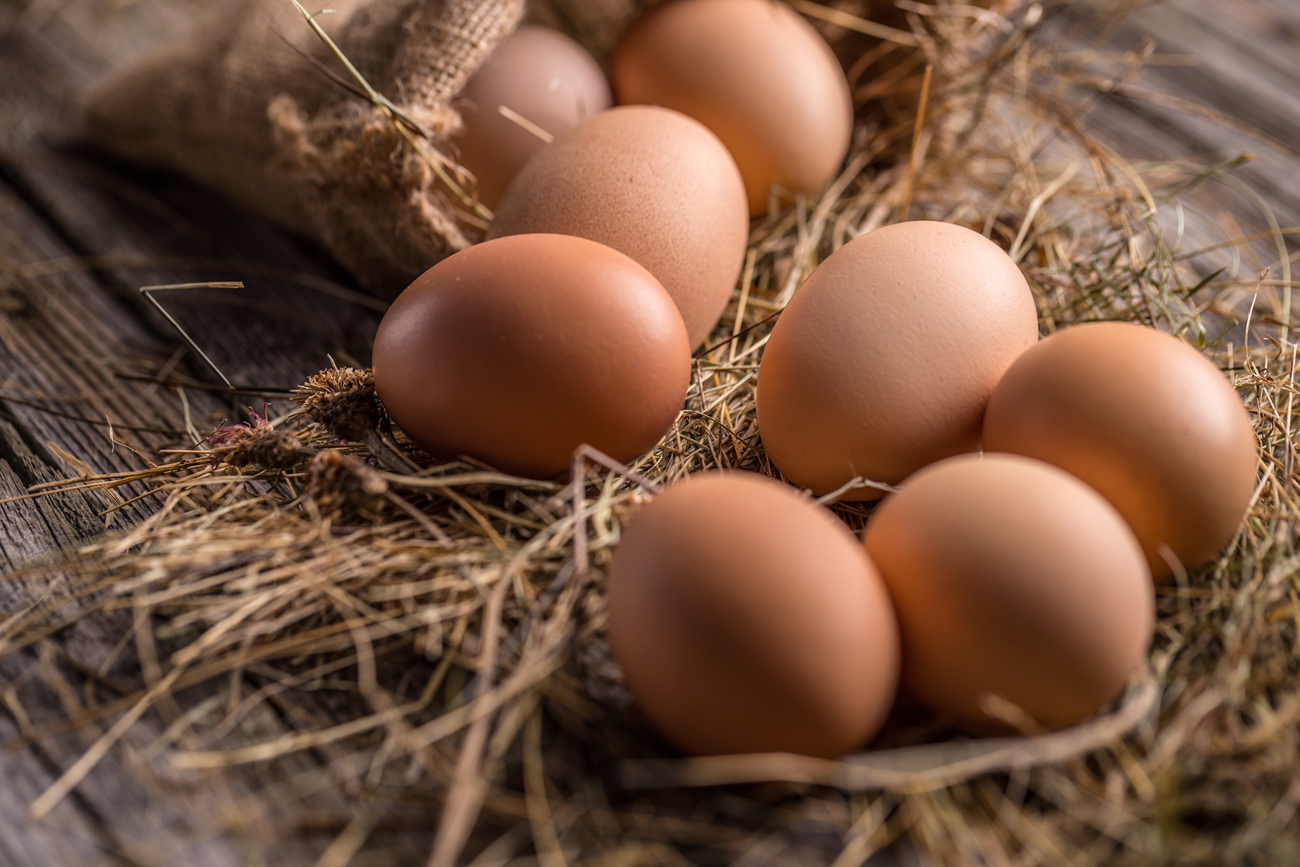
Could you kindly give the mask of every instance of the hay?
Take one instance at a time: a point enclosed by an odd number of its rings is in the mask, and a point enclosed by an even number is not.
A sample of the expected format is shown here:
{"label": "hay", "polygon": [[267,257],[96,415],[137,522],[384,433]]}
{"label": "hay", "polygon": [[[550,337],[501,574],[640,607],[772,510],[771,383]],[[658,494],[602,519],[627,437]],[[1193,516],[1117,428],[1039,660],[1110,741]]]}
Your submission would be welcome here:
{"label": "hay", "polygon": [[[1245,294],[1233,270],[1215,270],[1251,237],[1179,250],[1167,215],[1195,189],[1228,169],[1170,164],[1129,165],[1085,133],[1079,106],[1114,82],[1031,38],[1043,9],[1031,5],[1012,17],[912,15],[918,49],[894,79],[858,85],[880,100],[826,196],[755,226],[740,288],[711,344],[698,354],[686,408],[659,447],[629,468],[583,451],[568,485],[517,479],[465,462],[434,464],[387,428],[365,372],[328,370],[300,390],[301,413],[273,428],[264,422],[219,432],[163,465],[128,474],[77,479],[45,491],[148,482],[162,506],[148,522],[32,572],[64,574],[63,590],[0,626],[0,655],[13,654],[98,611],[129,610],[159,659],[140,687],[25,737],[28,743],[72,726],[110,725],[83,759],[33,806],[46,814],[139,717],[195,684],[218,698],[192,717],[152,770],[161,777],[308,758],[271,793],[290,805],[335,788],[357,804],[322,862],[346,864],[390,809],[413,805],[437,818],[430,864],[501,864],[518,855],[542,864],[855,864],[901,839],[937,864],[1300,864],[1300,703],[1295,460],[1300,424],[1294,423],[1297,346],[1289,342],[1291,281],[1285,231],[1273,231],[1280,258]],[[754,377],[774,317],[816,263],[856,234],[898,219],[903,213],[968,224],[1001,242],[1023,266],[1036,295],[1044,332],[1094,318],[1136,320],[1183,336],[1234,375],[1263,447],[1261,481],[1247,520],[1221,560],[1157,587],[1158,625],[1148,673],[1109,714],[1067,733],[994,742],[956,742],[916,710],[900,706],[873,752],[831,763],[782,757],[675,760],[636,712],[604,643],[603,577],[623,521],[660,486],[714,467],[771,473],[755,425]],[[250,746],[229,735],[262,703],[285,709],[286,729]],[[869,505],[834,506],[851,527],[862,527]],[[334,683],[328,723],[316,712],[325,680]],[[925,124],[914,124],[922,80],[929,81]],[[883,52],[863,44],[864,69]],[[906,113],[889,107],[911,93]],[[1125,76],[1142,63],[1122,57]]]}

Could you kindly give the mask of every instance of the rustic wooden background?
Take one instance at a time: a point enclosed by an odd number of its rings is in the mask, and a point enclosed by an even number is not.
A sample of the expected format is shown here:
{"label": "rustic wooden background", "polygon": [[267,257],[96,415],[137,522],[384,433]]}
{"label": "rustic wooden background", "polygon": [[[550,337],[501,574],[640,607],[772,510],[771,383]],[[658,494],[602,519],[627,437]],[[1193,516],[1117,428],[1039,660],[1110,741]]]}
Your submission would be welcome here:
{"label": "rustic wooden background", "polygon": [[[348,293],[349,280],[320,253],[190,183],[117,165],[79,143],[77,95],[96,78],[175,36],[201,11],[230,0],[0,0],[0,502],[0,568],[12,567],[104,532],[106,500],[81,494],[11,500],[44,481],[137,466],[131,448],[145,453],[186,440],[174,393],[184,393],[193,427],[206,432],[223,419],[239,420],[256,395],[225,396],[135,291],[142,284],[244,279],[250,289],[168,298],[169,305],[234,381],[259,387],[292,386],[333,359],[364,361],[380,310]],[[130,615],[86,619],[0,665],[0,865],[314,864],[352,815],[340,792],[295,789],[291,765],[267,772],[247,769],[195,779],[177,775],[145,787],[135,772],[174,736],[163,719],[144,720],[43,823],[29,821],[28,806],[94,742],[96,727],[33,739],[46,725],[82,710],[99,695],[139,688],[140,648],[124,642]],[[1249,152],[1254,158],[1189,201],[1187,232],[1211,243],[1227,233],[1300,226],[1300,2],[1296,0],[1172,0],[1143,9],[1119,30],[1107,51],[1140,50],[1149,38],[1166,58],[1095,106],[1088,128],[1128,157],[1222,161]],[[427,809],[393,813],[355,864],[420,864],[427,856],[436,804]],[[45,588],[8,582],[0,586],[0,619],[25,607]],[[1278,256],[1264,241],[1228,263],[1247,278]],[[256,742],[284,725],[269,711],[249,715],[240,734]],[[147,497],[110,517],[118,526],[147,517],[152,501]],[[1191,100],[1232,119],[1227,124],[1186,109]]]}

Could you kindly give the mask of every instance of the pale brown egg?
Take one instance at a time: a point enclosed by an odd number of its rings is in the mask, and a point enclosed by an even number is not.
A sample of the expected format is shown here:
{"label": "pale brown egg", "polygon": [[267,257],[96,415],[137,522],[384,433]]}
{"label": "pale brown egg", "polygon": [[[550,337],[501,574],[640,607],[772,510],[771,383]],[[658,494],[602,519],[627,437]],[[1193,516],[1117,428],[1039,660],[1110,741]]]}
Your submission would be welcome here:
{"label": "pale brown egg", "polygon": [[892,703],[897,680],[898,638],[894,615],[879,575],[853,534],[829,512],[784,485],[757,474],[712,472],[699,475],[668,489],[629,521],[614,555],[609,577],[609,641],[637,702],[670,742],[693,755],[784,752],[831,758],[867,743],[879,729]]}
{"label": "pale brown egg", "polygon": [[738,278],[747,242],[748,222],[743,185],[733,160],[716,136],[687,116],[664,108],[637,106],[611,109],[588,120],[558,138],[526,165],[510,188],[492,223],[489,238],[536,232],[570,234],[598,241],[631,256],[655,275],[679,307],[692,347],[703,341],[722,314]]}
{"label": "pale brown egg", "polygon": [[900,690],[924,704],[975,730],[1008,728],[984,710],[985,695],[992,694],[1016,706],[1037,723],[1056,730],[1093,715],[1117,696],[1142,663],[1154,629],[1154,591],[1141,548],[1119,514],[1100,495],[1074,477],[1050,465],[1018,456],[1000,454],[951,458],[920,471],[878,507],[864,533],[865,546],[885,580],[898,614],[903,649]]}
{"label": "pale brown egg", "polygon": [[420,447],[437,458],[474,457],[510,474],[549,479],[567,471],[575,447],[586,442],[620,461],[631,461],[653,447],[671,425],[684,401],[692,365],[684,328],[672,301],[649,272],[623,254],[595,242],[570,236],[537,234],[504,238],[470,247],[438,263],[403,292],[386,313],[375,339],[373,362],[376,390],[394,421]]}
{"label": "pale brown egg", "polygon": [[598,64],[579,44],[556,30],[525,24],[501,41],[463,89],[456,105],[466,127],[454,140],[461,164],[476,176],[478,197],[489,209],[496,209],[507,187],[525,163],[545,145],[545,138],[500,112],[503,106],[550,136],[558,135],[611,106],[612,98],[608,84]]}
{"label": "pale brown egg", "polygon": [[[1018,268],[996,244],[973,231],[948,223],[917,221],[883,227],[853,241],[831,255],[802,284],[779,318],[763,354],[757,390],[758,422],[766,454],[790,482],[824,496],[857,476],[893,485],[921,467],[945,457],[978,449],[985,404],[1008,365],[1037,339],[1037,319],[1032,295]],[[869,488],[850,493],[849,498],[876,499],[881,491]]]}
{"label": "pale brown egg", "polygon": [[1205,356],[1173,336],[1137,324],[1110,322],[1078,325],[1049,336],[1013,364],[991,397],[984,425],[984,449],[1027,455],[1059,466],[1091,485],[1114,505],[1137,534],[1154,576],[1171,575],[1170,555],[1184,567],[1197,566],[1212,558],[1234,535],[1251,500],[1257,477],[1258,447],[1249,416],[1224,374]]}
{"label": "pale brown egg", "polygon": [[768,0],[671,0],[650,10],[626,33],[617,48],[610,68],[617,101],[621,104],[658,104],[681,111],[699,120],[716,133],[734,156],[744,178],[751,216],[767,214],[772,194],[788,205],[794,195],[815,195],[837,174],[849,146],[854,112],[847,82],[834,53],[813,27],[785,4]]}

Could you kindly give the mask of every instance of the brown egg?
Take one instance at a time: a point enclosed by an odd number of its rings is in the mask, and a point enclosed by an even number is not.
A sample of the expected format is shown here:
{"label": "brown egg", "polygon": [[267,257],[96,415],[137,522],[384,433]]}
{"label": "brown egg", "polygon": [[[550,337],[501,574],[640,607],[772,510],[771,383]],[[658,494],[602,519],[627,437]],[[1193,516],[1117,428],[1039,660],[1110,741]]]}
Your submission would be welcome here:
{"label": "brown egg", "polygon": [[829,512],[784,485],[757,474],[712,472],[699,475],[668,489],[629,521],[611,564],[608,601],[609,641],[638,703],[671,743],[696,755],[760,752],[786,752],[831,758],[870,741],[888,713],[897,683],[898,639],[894,615],[878,573],[850,531]]}
{"label": "brown egg", "polygon": [[1202,354],[1175,337],[1137,324],[1109,322],[1080,325],[1051,335],[1016,361],[992,394],[984,425],[984,449],[1028,455],[1061,467],[1094,487],[1118,509],[1140,539],[1153,575],[1166,576],[1173,572],[1162,546],[1186,568],[1211,559],[1234,535],[1250,502],[1256,482],[1258,448],[1248,413],[1223,373]]}
{"label": "brown egg", "polygon": [[901,689],[927,706],[977,730],[1004,728],[981,709],[985,694],[1008,700],[1046,728],[1063,728],[1094,714],[1118,695],[1143,660],[1154,629],[1153,587],[1139,544],[1114,508],[1081,481],[1050,465],[1010,454],[954,457],[920,471],[875,511],[864,534],[865,547],[879,568],[897,609],[903,646]]}
{"label": "brown egg", "polygon": [[652,9],[626,33],[613,56],[611,75],[618,103],[659,104],[691,115],[714,131],[733,154],[744,179],[751,216],[767,214],[772,190],[788,203],[793,195],[815,195],[837,174],[849,146],[853,120],[853,108],[847,81],[833,52],[813,27],[785,4],[766,0],[672,0]]}
{"label": "brown egg", "polygon": [[438,263],[407,288],[387,311],[374,341],[373,364],[377,392],[396,423],[416,444],[437,458],[469,455],[507,472],[534,478],[549,478],[567,471],[574,448],[585,442],[621,461],[630,461],[653,447],[671,425],[684,401],[690,374],[690,353],[681,319],[668,295],[646,270],[626,256],[600,244],[576,237],[538,234],[505,238],[473,246]]}
{"label": "brown egg", "polygon": [[576,235],[601,242],[632,257],[654,274],[679,306],[692,347],[703,341],[724,310],[739,275],[747,243],[748,223],[743,185],[733,160],[716,137],[696,121],[668,109],[638,106],[612,109],[590,119],[561,136],[529,162],[509,190],[496,215],[489,238],[536,232]]}
{"label": "brown egg", "polygon": [[611,106],[612,97],[605,76],[593,58],[577,42],[558,32],[544,27],[524,25],[502,40],[466,85],[457,104],[466,128],[454,140],[461,164],[476,175],[478,197],[488,208],[496,209],[507,187],[526,162],[544,146],[544,139],[499,112],[503,105],[553,137]]}
{"label": "brown egg", "polygon": [[[948,456],[978,449],[985,404],[1005,369],[1038,338],[1034,298],[1018,268],[996,244],[970,230],[948,223],[917,221],[883,227],[852,241],[825,260],[802,285],[778,320],[763,355],[757,391],[758,423],[768,457],[792,483],[823,496],[858,476],[893,485],[923,466]],[[876,499],[880,491],[861,488],[849,498]]]}

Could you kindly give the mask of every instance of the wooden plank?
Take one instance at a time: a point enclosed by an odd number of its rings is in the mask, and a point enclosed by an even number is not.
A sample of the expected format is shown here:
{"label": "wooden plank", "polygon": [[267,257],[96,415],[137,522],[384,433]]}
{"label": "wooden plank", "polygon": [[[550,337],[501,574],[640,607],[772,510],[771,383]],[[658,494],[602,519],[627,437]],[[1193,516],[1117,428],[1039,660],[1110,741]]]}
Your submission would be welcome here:
{"label": "wooden plank", "polygon": [[[8,867],[40,867],[53,863],[100,865],[182,863],[199,867],[232,867],[248,863],[251,851],[275,864],[313,864],[329,837],[283,833],[283,827],[303,824],[309,815],[351,816],[351,810],[335,787],[322,787],[311,774],[317,767],[312,755],[299,755],[267,767],[248,767],[200,774],[171,772],[166,765],[169,750],[154,747],[177,718],[150,711],[45,820],[35,824],[28,818],[29,805],[75,763],[115,717],[71,731],[48,734],[15,750],[13,746],[34,731],[60,724],[68,715],[143,688],[142,667],[131,637],[132,615],[122,610],[78,618],[51,640],[0,661],[0,780],[0,863]],[[102,525],[79,493],[0,503],[0,568],[7,569],[72,544]],[[21,496],[29,484],[56,478],[13,425],[0,420],[0,442],[5,445],[0,467],[0,500]],[[66,591],[63,577],[49,571],[20,582],[8,576],[0,586],[0,620]],[[231,737],[233,743],[260,741],[286,731],[286,724],[265,704],[252,710]],[[222,697],[225,684],[209,684],[176,695],[177,708],[189,712]],[[189,750],[204,745],[185,725],[167,736]],[[163,658],[175,648],[159,647]]]}
{"label": "wooden plank", "polygon": [[[39,747],[18,752],[0,753],[0,825],[0,864],[29,867],[50,863],[118,866],[123,862],[105,853],[118,848],[92,810],[78,796],[59,805],[43,823],[31,823],[27,817],[28,805],[55,781],[58,772]],[[50,509],[51,503],[23,500],[0,505],[0,568],[7,570],[61,544],[41,508]],[[0,461],[0,500],[23,495],[26,486],[7,459]],[[11,741],[22,734],[18,715],[11,708],[9,714],[0,714],[0,742]],[[13,593],[0,593],[0,620],[21,610],[20,600],[30,597]],[[0,681],[8,688],[22,673],[12,661],[0,666]]]}
{"label": "wooden plank", "polygon": [[[137,469],[144,465],[131,448],[157,459],[160,446],[187,444],[174,397],[155,386],[122,378],[118,374],[145,375],[166,361],[170,351],[150,335],[121,305],[106,297],[88,273],[73,271],[33,277],[24,276],[24,266],[66,256],[64,249],[27,215],[21,201],[0,183],[0,261],[9,261],[8,309],[0,315],[0,406],[20,427],[28,447],[49,467],[61,469],[69,477],[79,476],[83,468],[99,474]],[[134,522],[153,510],[148,502],[126,506],[110,522]],[[196,424],[204,424],[217,403],[198,397]],[[118,502],[147,493],[143,486],[132,485],[118,491]],[[114,505],[111,498],[95,494],[96,511],[102,512]],[[107,522],[101,519],[92,532],[103,532]],[[35,485],[37,479],[27,476],[24,481]]]}
{"label": "wooden plank", "polygon": [[[10,189],[57,228],[71,255],[97,266],[109,296],[116,296],[174,345],[180,344],[168,326],[135,292],[142,285],[218,281],[245,281],[249,289],[175,294],[161,300],[234,383],[291,387],[329,364],[329,357],[352,363],[367,362],[373,334],[385,305],[352,289],[349,278],[328,262],[327,256],[212,193],[183,180],[132,169],[79,146],[63,147],[57,143],[75,140],[79,125],[78,94],[113,63],[86,47],[92,41],[74,27],[86,4],[70,2],[67,15],[54,16],[38,30],[18,0],[1,0],[0,34],[6,34],[0,58],[0,80],[12,82],[5,99],[8,126],[0,125],[0,170],[7,174]],[[149,31],[154,40],[174,32],[180,23],[174,13]],[[146,49],[151,37],[137,35],[120,50],[135,54]],[[208,382],[218,381],[196,358],[189,371]]]}
{"label": "wooden plank", "polygon": [[[79,269],[33,276],[11,268],[0,325],[0,349],[1,411],[17,424],[0,421],[0,455],[10,476],[7,496],[19,496],[28,487],[68,475],[51,442],[99,472],[139,467],[135,454],[109,440],[106,425],[90,423],[104,416],[113,419],[115,439],[128,440],[143,454],[178,440],[175,434],[123,428],[179,424],[178,407],[168,393],[145,382],[115,378],[113,373],[161,362],[167,351],[129,309],[105,293],[92,274]],[[107,755],[58,812],[58,821],[101,846],[109,863],[152,861],[181,856],[186,864],[243,864],[250,845],[275,857],[276,863],[311,863],[329,839],[320,835],[277,834],[276,820],[293,825],[307,812],[350,817],[352,808],[335,785],[304,790],[291,779],[318,770],[317,757],[305,753],[267,767],[247,767],[167,780],[163,789],[154,778],[159,767],[140,767],[133,757],[149,749],[173,720],[151,712]],[[141,668],[131,642],[118,646],[131,627],[130,617],[97,614],[80,620],[39,651],[24,653],[0,663],[0,690],[21,683],[0,738],[14,735],[20,718],[27,727],[57,723],[70,712],[66,696],[94,692],[84,675],[116,659],[109,673],[129,689],[142,688]],[[96,496],[73,493],[5,504],[0,516],[8,530],[0,539],[5,568],[102,532],[106,524],[99,514],[107,504]],[[28,781],[0,803],[0,825],[25,828],[27,804],[16,793],[42,790],[76,762],[96,735],[93,728],[46,739],[20,752],[0,754],[0,774]],[[23,206],[22,200],[0,186],[0,257],[27,256],[26,264],[65,257],[68,252]],[[293,727],[265,703],[254,710],[226,743],[258,742]],[[0,586],[0,610],[18,610],[59,584],[56,574],[27,587],[11,581]],[[45,864],[61,836],[46,828],[30,839],[49,837],[48,848],[9,846],[14,865]],[[184,713],[226,690],[222,683],[191,689],[176,699]],[[202,402],[220,412],[219,403],[202,393],[194,395],[196,424],[215,423],[202,417]],[[122,522],[148,514],[150,499],[120,512]],[[205,746],[182,729],[178,735],[184,748]],[[16,860],[32,853],[43,856],[31,861]]]}
{"label": "wooden plank", "polygon": [[[0,794],[0,863],[22,867],[52,863],[129,864],[113,853],[121,851],[121,844],[80,792],[59,805],[46,821],[34,824],[28,817],[29,804],[55,782],[62,769],[46,743],[18,751],[0,751],[0,779],[6,780]],[[0,564],[8,569],[75,542],[96,520],[82,497],[73,493],[37,500],[24,499],[0,504]],[[37,654],[26,652],[6,659],[0,666],[6,715],[0,715],[0,743],[13,741],[59,707],[52,692],[23,688],[39,678],[33,676],[43,662]],[[0,421],[0,443],[7,447],[5,459],[0,461],[0,500],[22,496],[33,479],[48,480],[53,474],[38,457],[23,447],[21,434],[11,425]],[[11,578],[0,590],[0,615],[6,618],[22,612],[29,604],[59,592],[57,576],[52,586],[43,581],[16,584]]]}
{"label": "wooden plank", "polygon": [[[289,386],[328,363],[325,353],[365,356],[378,313],[320,292],[334,274],[299,243],[179,180],[149,177],[84,154],[50,149],[42,137],[69,135],[77,90],[104,66],[56,17],[34,30],[15,1],[0,4],[0,33],[9,25],[0,59],[0,80],[12,81],[0,110],[5,157],[0,187],[0,294],[0,396],[0,412],[14,423],[0,425],[0,447],[12,492],[77,470],[64,465],[52,442],[97,473],[139,467],[139,458],[110,439],[104,419],[112,419],[114,437],[154,460],[161,446],[187,443],[179,405],[167,391],[132,378],[175,362],[176,337],[149,316],[133,288],[144,283],[247,278],[249,293],[167,301],[232,378]],[[312,863],[333,837],[329,832],[285,833],[285,828],[316,827],[312,815],[351,820],[354,808],[309,752],[264,766],[177,775],[166,767],[167,750],[141,765],[140,758],[175,718],[150,711],[100,763],[44,824],[25,834],[27,802],[77,761],[97,733],[94,726],[0,754],[0,775],[28,781],[0,801],[0,825],[15,829],[21,844],[0,836],[0,849],[16,867],[49,863],[133,863],[240,864],[252,857],[283,864]],[[84,675],[105,665],[125,690],[142,688],[140,664],[129,639],[130,617],[97,615],[83,618],[37,651],[19,654],[0,664],[0,688],[18,685],[0,733],[0,743],[24,729],[55,723],[69,714],[68,696],[113,699]],[[14,538],[0,538],[6,566],[104,531],[103,502],[78,494],[14,503]],[[257,743],[294,726],[262,702],[223,743]],[[233,404],[201,391],[189,393],[195,427],[208,431],[223,417],[243,417]],[[178,712],[193,711],[224,695],[225,683],[187,690],[175,698]],[[0,588],[0,608],[19,609],[49,587],[25,587],[12,582]],[[415,826],[387,843],[409,853],[427,850],[427,830]],[[119,513],[118,524],[143,518],[155,504],[149,498]],[[207,746],[185,725],[174,734],[183,749]],[[249,672],[245,682],[261,686],[262,677]]]}
{"label": "wooden plank", "polygon": [[[1213,0],[1179,0],[1145,6],[1118,32],[1112,48],[1135,51],[1149,38],[1160,54],[1193,57],[1196,65],[1151,65],[1142,70],[1140,88],[1201,105],[1254,128],[1291,148],[1279,147],[1213,121],[1157,102],[1117,95],[1102,100],[1087,118],[1088,128],[1129,158],[1159,160],[1194,158],[1211,164],[1250,152],[1256,159],[1231,173],[1254,191],[1283,227],[1300,225],[1300,66],[1300,4],[1285,0],[1262,0],[1233,4],[1231,10]],[[1197,200],[1207,211],[1228,210],[1247,232],[1265,231],[1268,227],[1258,207],[1241,192],[1216,182]],[[1276,251],[1266,243],[1253,245],[1261,257],[1276,259]]]}
{"label": "wooden plank", "polygon": [[[198,290],[158,297],[232,382],[245,386],[290,388],[330,364],[331,357],[343,364],[368,364],[370,345],[384,305],[357,292],[358,304],[338,296],[354,291],[342,283],[348,279],[310,257],[301,243],[207,191],[180,179],[149,176],[84,153],[61,151],[11,164],[29,200],[60,228],[75,253],[109,265],[102,273],[110,291],[138,308],[137,313],[165,335],[171,329],[135,294],[140,286],[213,281],[243,281],[244,290]],[[188,373],[216,385],[220,382],[198,359],[186,358]],[[93,179],[105,172],[114,178],[114,189],[97,188]]]}

